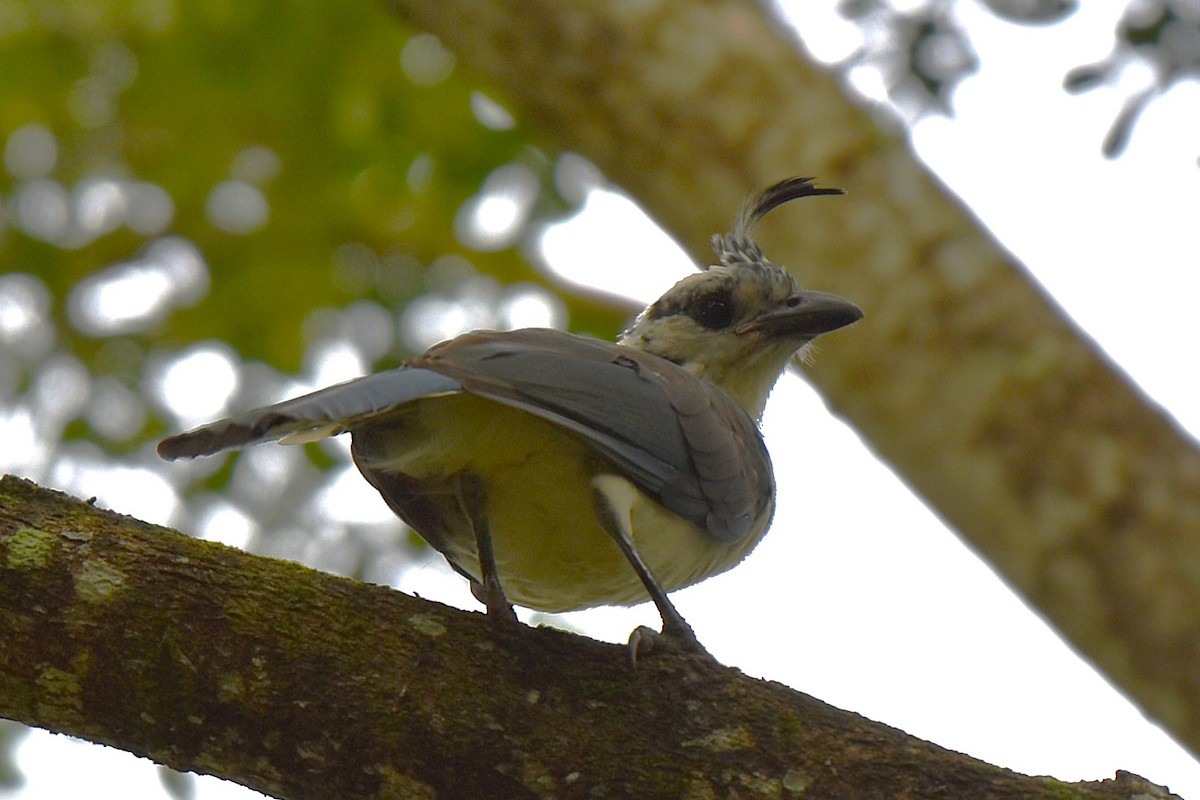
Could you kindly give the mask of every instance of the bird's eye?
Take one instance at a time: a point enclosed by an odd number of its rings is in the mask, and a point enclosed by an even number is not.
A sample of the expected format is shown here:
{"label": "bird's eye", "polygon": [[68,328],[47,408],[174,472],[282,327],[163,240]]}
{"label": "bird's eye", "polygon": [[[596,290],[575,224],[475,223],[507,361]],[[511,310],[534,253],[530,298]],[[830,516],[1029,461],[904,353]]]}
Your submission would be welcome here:
{"label": "bird's eye", "polygon": [[698,298],[689,310],[689,314],[694,320],[707,329],[713,330],[725,328],[732,323],[734,314],[733,302],[728,291],[715,291],[703,295]]}

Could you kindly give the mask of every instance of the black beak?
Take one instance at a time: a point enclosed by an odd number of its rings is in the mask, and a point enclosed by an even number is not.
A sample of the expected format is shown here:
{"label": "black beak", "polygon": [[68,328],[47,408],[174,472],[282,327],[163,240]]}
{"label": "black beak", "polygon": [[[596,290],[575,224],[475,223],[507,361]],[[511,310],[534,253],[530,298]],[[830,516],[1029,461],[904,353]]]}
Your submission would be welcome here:
{"label": "black beak", "polygon": [[862,310],[851,301],[834,294],[815,291],[802,291],[790,296],[784,301],[738,326],[737,333],[759,332],[771,337],[812,339],[856,322],[864,316]]}

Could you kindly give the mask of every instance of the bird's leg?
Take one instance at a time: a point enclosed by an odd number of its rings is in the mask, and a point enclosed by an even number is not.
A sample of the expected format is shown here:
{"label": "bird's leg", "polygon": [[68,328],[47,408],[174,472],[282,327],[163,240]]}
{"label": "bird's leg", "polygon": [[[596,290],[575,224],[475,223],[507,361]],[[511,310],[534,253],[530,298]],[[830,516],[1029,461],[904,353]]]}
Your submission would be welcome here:
{"label": "bird's leg", "polygon": [[479,559],[481,582],[473,582],[472,589],[474,594],[485,603],[488,615],[507,620],[515,620],[516,616],[503,590],[499,577],[487,514],[486,489],[484,482],[480,477],[471,473],[464,473],[460,479],[460,503],[470,522],[475,537]]}
{"label": "bird's leg", "polygon": [[[677,610],[633,544],[629,505],[614,502],[623,491],[613,492],[606,491],[606,487],[615,488],[602,476],[594,482],[594,504],[598,520],[615,541],[637,574],[649,596],[657,608],[663,621],[662,636],[685,649],[706,653],[690,625]],[[630,637],[631,658],[636,665],[637,652],[644,645],[651,647],[650,640],[658,636],[656,632],[640,626]],[[624,480],[620,489],[633,489]]]}

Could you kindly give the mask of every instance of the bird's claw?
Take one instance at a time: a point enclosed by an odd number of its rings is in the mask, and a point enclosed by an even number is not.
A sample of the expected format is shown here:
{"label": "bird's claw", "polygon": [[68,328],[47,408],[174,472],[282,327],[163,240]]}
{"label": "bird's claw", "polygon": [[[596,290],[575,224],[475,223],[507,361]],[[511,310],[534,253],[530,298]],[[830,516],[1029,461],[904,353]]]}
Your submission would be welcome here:
{"label": "bird's claw", "polygon": [[639,626],[632,631],[628,643],[630,662],[633,668],[637,668],[639,656],[648,656],[658,653],[692,653],[702,655],[710,660],[715,660],[700,643],[689,625],[681,620],[677,625],[666,624],[662,633],[645,626]]}

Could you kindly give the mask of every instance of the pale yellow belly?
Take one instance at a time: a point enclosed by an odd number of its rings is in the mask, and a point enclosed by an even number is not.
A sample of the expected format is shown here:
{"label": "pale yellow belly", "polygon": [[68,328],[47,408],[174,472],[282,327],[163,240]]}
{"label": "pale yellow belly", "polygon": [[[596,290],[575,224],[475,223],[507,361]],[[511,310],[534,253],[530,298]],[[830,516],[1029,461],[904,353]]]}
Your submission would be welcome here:
{"label": "pale yellow belly", "polygon": [[[406,434],[391,444],[389,467],[418,478],[443,478],[467,470],[482,477],[487,491],[487,509],[500,580],[510,602],[543,611],[565,611],[607,604],[631,605],[649,599],[635,572],[595,514],[594,477],[601,472],[614,472],[582,439],[534,416],[475,396],[458,395],[419,401],[403,414]],[[640,493],[632,508],[633,543],[663,587],[669,591],[694,583],[737,564],[761,538],[762,531],[730,546],[721,543]],[[447,533],[446,557],[478,579],[479,571],[473,532],[465,527]]]}

